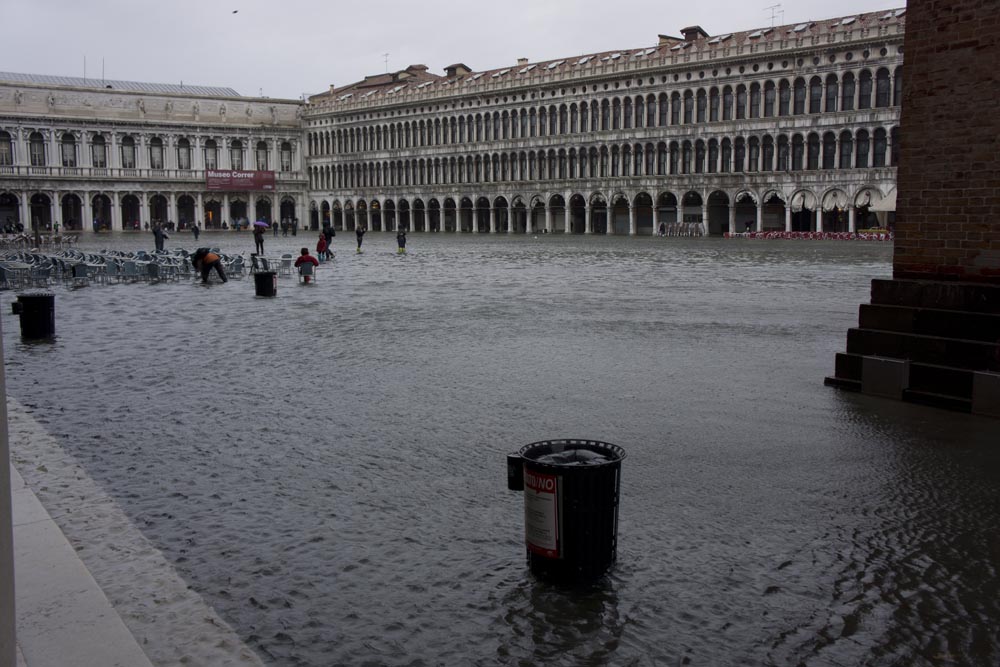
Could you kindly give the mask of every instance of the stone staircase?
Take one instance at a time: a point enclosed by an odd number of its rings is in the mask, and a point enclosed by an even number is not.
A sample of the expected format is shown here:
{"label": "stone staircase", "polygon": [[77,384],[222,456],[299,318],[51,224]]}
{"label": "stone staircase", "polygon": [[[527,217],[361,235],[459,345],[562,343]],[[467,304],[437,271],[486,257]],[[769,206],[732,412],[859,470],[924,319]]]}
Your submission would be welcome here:
{"label": "stone staircase", "polygon": [[836,354],[835,376],[825,378],[826,385],[937,407],[1000,417],[1000,286],[974,283],[911,280],[873,279],[871,303],[860,306],[859,326],[848,331],[846,352]]}

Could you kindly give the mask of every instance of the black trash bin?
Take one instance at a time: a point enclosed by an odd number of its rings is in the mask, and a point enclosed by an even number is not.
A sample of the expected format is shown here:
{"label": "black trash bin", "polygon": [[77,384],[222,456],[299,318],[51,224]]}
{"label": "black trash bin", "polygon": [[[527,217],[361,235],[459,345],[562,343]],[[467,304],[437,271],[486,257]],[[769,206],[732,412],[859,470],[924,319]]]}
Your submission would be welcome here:
{"label": "black trash bin", "polygon": [[25,339],[46,339],[55,335],[54,294],[49,293],[19,294],[17,302],[12,302],[12,312],[20,316],[21,336]]}
{"label": "black trash bin", "polygon": [[621,447],[600,441],[565,439],[535,442],[508,456],[508,488],[524,491],[525,535],[528,563],[532,573],[544,580],[568,584],[583,584],[599,578],[615,563],[617,552],[617,531],[621,468],[625,453]]}
{"label": "black trash bin", "polygon": [[277,273],[268,271],[254,273],[255,289],[255,295],[261,297],[275,297],[277,289]]}

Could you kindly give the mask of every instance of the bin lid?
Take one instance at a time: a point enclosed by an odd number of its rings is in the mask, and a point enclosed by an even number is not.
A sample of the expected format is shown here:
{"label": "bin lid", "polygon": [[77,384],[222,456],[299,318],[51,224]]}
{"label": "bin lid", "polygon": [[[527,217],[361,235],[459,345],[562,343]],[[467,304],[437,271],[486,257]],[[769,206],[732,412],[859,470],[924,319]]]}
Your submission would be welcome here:
{"label": "bin lid", "polygon": [[626,457],[625,451],[619,446],[601,441],[580,439],[558,439],[535,442],[521,448],[518,453],[525,459],[539,464],[563,467],[594,467],[619,463]]}

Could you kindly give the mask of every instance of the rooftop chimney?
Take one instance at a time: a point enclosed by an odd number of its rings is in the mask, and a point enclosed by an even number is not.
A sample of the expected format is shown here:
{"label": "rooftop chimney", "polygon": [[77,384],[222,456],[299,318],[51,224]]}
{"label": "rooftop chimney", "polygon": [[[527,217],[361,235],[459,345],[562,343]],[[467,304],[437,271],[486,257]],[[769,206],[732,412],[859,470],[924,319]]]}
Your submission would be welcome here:
{"label": "rooftop chimney", "polygon": [[691,26],[682,29],[682,33],[684,37],[685,41],[694,41],[700,38],[709,37],[709,35],[699,26]]}
{"label": "rooftop chimney", "polygon": [[519,66],[523,66],[527,65],[529,61],[528,58],[521,57],[523,58],[517,58],[517,65]]}
{"label": "rooftop chimney", "polygon": [[463,63],[457,63],[444,67],[446,74],[449,78],[453,78],[471,73],[471,69]]}

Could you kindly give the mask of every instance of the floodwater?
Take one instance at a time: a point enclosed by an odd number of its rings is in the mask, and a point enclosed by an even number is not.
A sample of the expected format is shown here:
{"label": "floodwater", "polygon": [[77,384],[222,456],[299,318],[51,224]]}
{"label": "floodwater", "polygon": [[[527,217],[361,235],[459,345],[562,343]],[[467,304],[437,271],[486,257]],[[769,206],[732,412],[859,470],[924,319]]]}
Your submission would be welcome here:
{"label": "floodwater", "polygon": [[[891,245],[885,243],[654,238],[410,234],[410,255],[396,256],[394,235],[370,233],[359,256],[349,233],[335,237],[336,258],[309,288],[284,277],[273,300],[256,298],[250,279],[205,287],[192,282],[56,289],[57,341],[21,344],[6,292],[2,298],[9,393],[44,418],[45,427],[112,497],[185,578],[269,665],[1000,665],[1000,422],[842,392],[823,386],[874,278],[890,276]],[[625,447],[617,565],[609,576],[586,590],[566,591],[535,581],[525,567],[521,497],[506,489],[505,454],[535,440],[591,437]],[[151,235],[84,238],[92,247],[151,248]],[[250,254],[250,236],[220,233],[200,242]],[[316,241],[305,235],[267,240],[269,255]]]}

